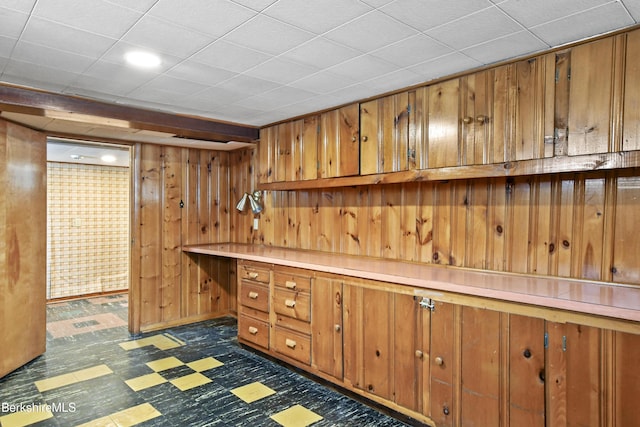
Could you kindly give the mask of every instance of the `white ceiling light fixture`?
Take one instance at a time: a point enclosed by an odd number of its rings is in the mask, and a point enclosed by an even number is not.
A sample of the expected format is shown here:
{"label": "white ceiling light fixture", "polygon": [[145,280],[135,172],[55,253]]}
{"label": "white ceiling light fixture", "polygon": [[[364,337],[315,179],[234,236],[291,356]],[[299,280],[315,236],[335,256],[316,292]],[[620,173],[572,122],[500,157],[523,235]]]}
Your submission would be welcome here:
{"label": "white ceiling light fixture", "polygon": [[116,161],[116,157],[114,155],[110,155],[109,154],[101,156],[101,160],[104,162],[108,163],[112,163]]}
{"label": "white ceiling light fixture", "polygon": [[126,61],[131,65],[140,68],[144,68],[148,69],[157,67],[161,64],[161,60],[159,56],[155,54],[149,52],[141,51],[131,51],[125,54]]}

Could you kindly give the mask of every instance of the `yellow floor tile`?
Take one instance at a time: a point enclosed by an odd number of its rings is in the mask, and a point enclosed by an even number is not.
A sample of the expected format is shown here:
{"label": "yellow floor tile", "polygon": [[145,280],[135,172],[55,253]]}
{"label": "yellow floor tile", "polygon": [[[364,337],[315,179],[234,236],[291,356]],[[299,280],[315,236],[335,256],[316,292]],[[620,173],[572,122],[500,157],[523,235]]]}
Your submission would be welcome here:
{"label": "yellow floor tile", "polygon": [[268,387],[259,382],[255,382],[250,384],[230,390],[232,393],[242,400],[247,403],[251,403],[271,395],[275,394],[276,392]]}
{"label": "yellow floor tile", "polygon": [[130,379],[124,382],[134,391],[139,391],[148,388],[167,382],[165,378],[160,375],[156,373],[146,375]]}
{"label": "yellow floor tile", "polygon": [[165,358],[146,363],[147,366],[156,372],[158,372],[169,369],[184,365],[184,363],[175,357],[168,357]]}
{"label": "yellow floor tile", "polygon": [[97,366],[61,375],[34,382],[39,391],[42,392],[50,390],[72,384],[91,379],[106,375],[113,373],[113,371],[105,365],[97,365]]}
{"label": "yellow floor tile", "polygon": [[300,405],[294,405],[294,406],[273,415],[269,417],[284,427],[305,427],[310,425],[323,419],[323,417],[307,409]]}
{"label": "yellow floor tile", "polygon": [[172,384],[182,391],[184,391],[209,383],[213,381],[205,376],[199,373],[195,373],[181,377],[180,377],[170,381]]}
{"label": "yellow floor tile", "polygon": [[207,370],[219,367],[225,364],[212,357],[208,357],[206,358],[187,363],[187,366],[197,372],[201,372]]}
{"label": "yellow floor tile", "polygon": [[125,427],[134,426],[162,415],[160,412],[155,409],[152,405],[145,403],[113,414],[109,416],[103,417],[78,426],[76,427]]}
{"label": "yellow floor tile", "polygon": [[185,343],[173,337],[168,334],[158,335],[153,336],[125,342],[119,344],[120,347],[125,350],[131,350],[151,345],[153,345],[161,350],[165,350],[179,347],[185,345]]}
{"label": "yellow floor tile", "polygon": [[9,415],[0,416],[0,426],[5,427],[21,427],[30,425],[53,417],[53,414],[48,410],[46,406],[40,407],[38,405],[37,410],[27,411],[21,411],[8,414]]}
{"label": "yellow floor tile", "polygon": [[152,419],[162,415],[159,411],[157,411],[150,403],[145,403],[119,412],[111,415],[111,419],[115,421],[118,426],[126,427],[135,425]]}

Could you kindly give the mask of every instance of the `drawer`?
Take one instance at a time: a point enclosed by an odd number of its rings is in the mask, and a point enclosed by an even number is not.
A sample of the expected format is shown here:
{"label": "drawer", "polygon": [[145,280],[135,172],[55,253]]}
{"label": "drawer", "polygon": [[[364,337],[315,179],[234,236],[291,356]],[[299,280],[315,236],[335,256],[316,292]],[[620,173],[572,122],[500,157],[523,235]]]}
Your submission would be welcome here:
{"label": "drawer", "polygon": [[269,287],[243,280],[241,284],[240,294],[239,296],[240,304],[249,307],[266,312],[269,312]]}
{"label": "drawer", "polygon": [[277,313],[307,322],[310,322],[311,304],[311,299],[310,294],[276,288],[274,291],[274,311]]}
{"label": "drawer", "polygon": [[282,271],[274,271],[274,282],[275,286],[295,291],[310,292],[311,286],[311,276],[301,275],[295,274]]}
{"label": "drawer", "polygon": [[308,365],[310,364],[311,356],[311,345],[310,336],[301,334],[284,328],[276,327],[274,330],[274,343],[275,351],[296,360]]}
{"label": "drawer", "polygon": [[266,349],[269,347],[269,323],[243,315],[240,315],[238,319],[238,336],[242,339],[257,345]]}
{"label": "drawer", "polygon": [[238,274],[241,279],[251,280],[264,283],[269,283],[270,279],[270,272],[268,269],[259,267],[253,264],[238,264]]}

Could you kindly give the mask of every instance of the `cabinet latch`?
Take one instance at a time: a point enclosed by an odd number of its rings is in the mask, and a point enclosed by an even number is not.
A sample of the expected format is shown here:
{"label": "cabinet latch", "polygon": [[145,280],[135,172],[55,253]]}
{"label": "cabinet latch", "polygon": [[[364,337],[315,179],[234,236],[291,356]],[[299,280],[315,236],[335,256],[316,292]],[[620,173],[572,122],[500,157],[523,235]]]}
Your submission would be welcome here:
{"label": "cabinet latch", "polygon": [[430,309],[432,312],[435,311],[435,302],[429,298],[423,296],[419,303],[420,307]]}

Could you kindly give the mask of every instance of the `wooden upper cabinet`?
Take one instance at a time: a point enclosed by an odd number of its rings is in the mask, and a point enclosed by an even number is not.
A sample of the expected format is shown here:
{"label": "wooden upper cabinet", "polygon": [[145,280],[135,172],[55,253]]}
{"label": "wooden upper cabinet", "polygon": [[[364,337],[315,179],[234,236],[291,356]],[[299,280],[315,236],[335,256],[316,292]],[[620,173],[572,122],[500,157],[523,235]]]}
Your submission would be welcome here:
{"label": "wooden upper cabinet", "polygon": [[322,113],[320,117],[320,137],[318,147],[319,178],[328,178],[358,175],[359,171],[359,104],[352,104],[341,108]]}
{"label": "wooden upper cabinet", "polygon": [[259,157],[260,163],[258,177],[260,183],[295,181],[317,178],[318,132],[319,116],[311,116],[306,118],[279,124],[260,130],[261,140],[259,148]]}
{"label": "wooden upper cabinet", "polygon": [[626,151],[640,149],[640,96],[637,95],[640,93],[640,60],[640,30],[635,30],[627,35],[626,64],[624,81],[625,85],[624,109],[622,149]]}
{"label": "wooden upper cabinet", "polygon": [[402,171],[408,169],[411,163],[410,158],[415,158],[416,152],[409,150],[409,118],[412,110],[409,101],[409,92],[404,92],[360,104],[360,175]]}
{"label": "wooden upper cabinet", "polygon": [[[621,101],[622,95],[624,48],[626,38],[624,34],[591,42],[572,48],[570,54],[570,86],[568,118],[568,155],[594,154],[620,150],[620,131],[618,127],[621,121]],[[632,93],[627,87],[627,93]]]}

